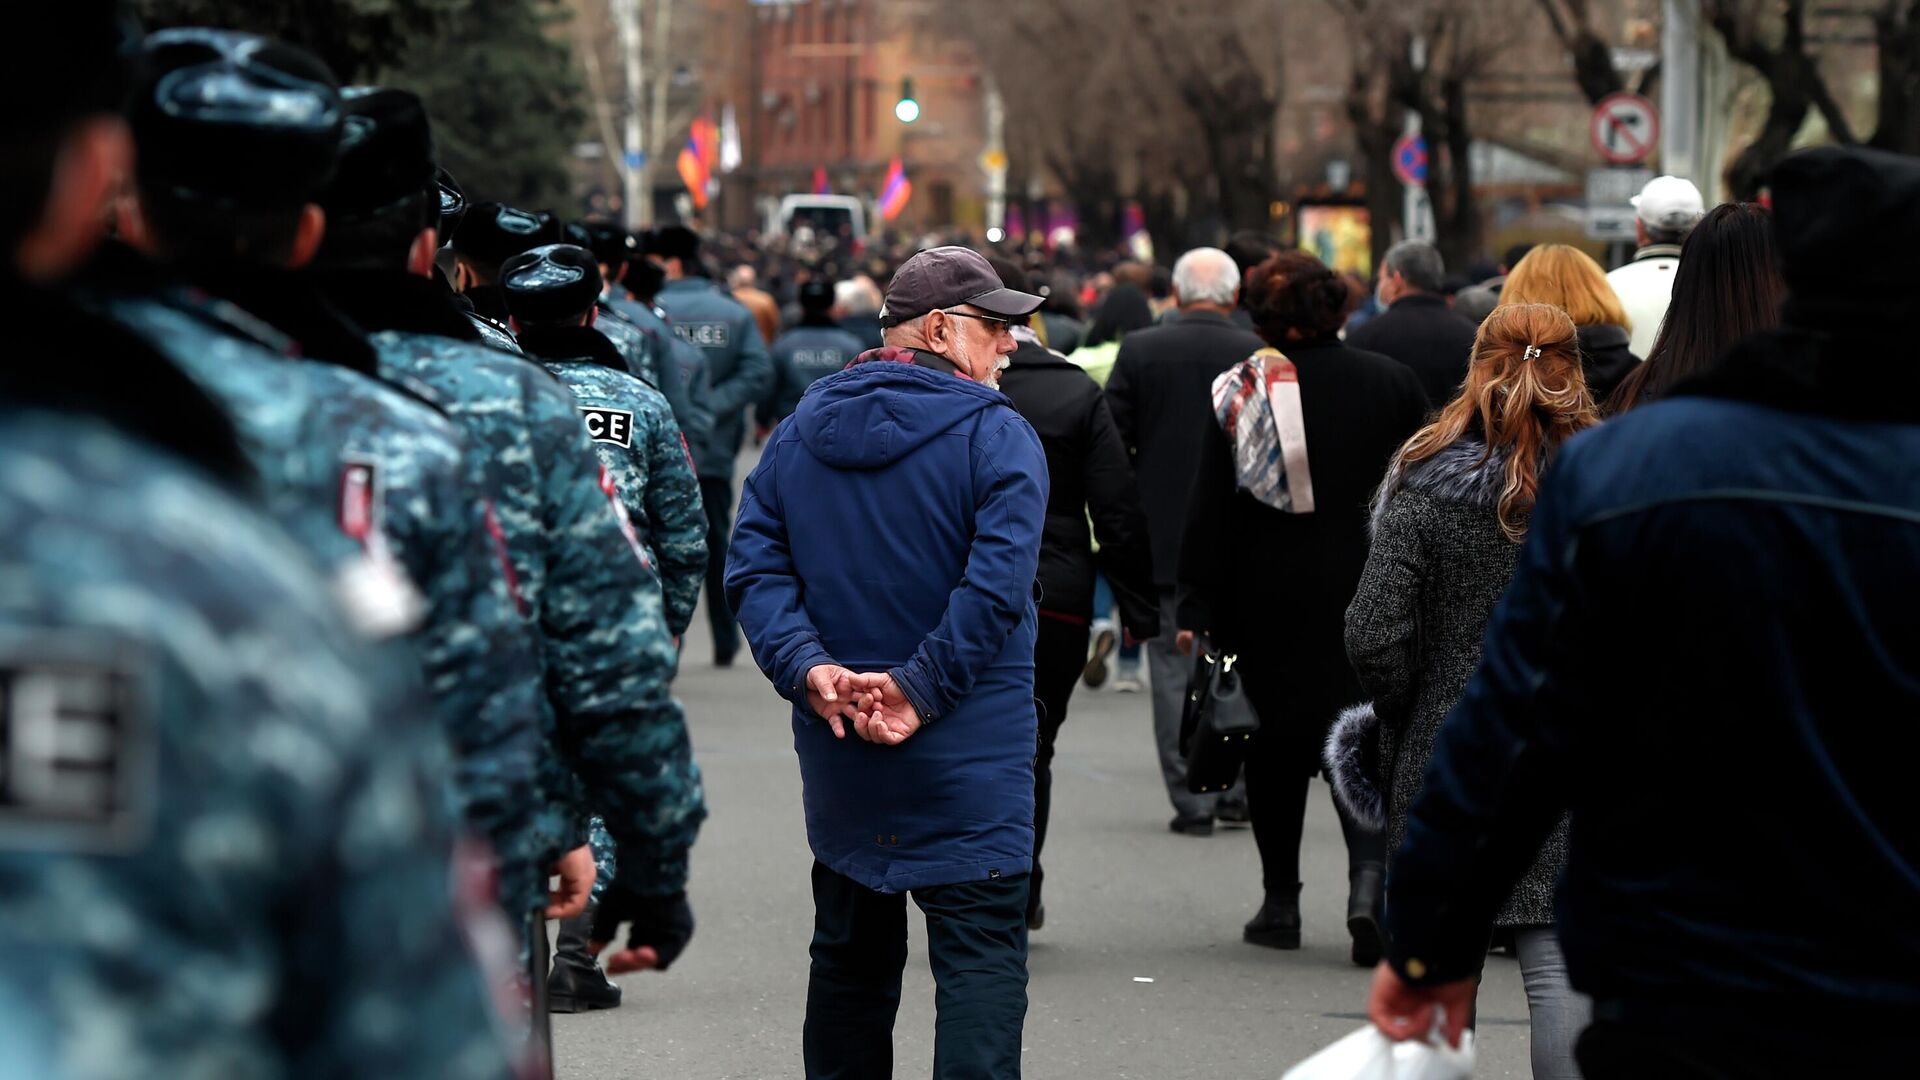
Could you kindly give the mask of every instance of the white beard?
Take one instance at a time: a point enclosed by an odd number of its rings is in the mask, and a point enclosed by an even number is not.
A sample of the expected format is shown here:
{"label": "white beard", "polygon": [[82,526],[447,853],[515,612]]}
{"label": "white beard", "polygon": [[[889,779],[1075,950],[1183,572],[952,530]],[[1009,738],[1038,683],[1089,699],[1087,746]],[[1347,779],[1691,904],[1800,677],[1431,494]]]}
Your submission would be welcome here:
{"label": "white beard", "polygon": [[1000,375],[1006,368],[1010,361],[1009,357],[996,354],[994,361],[985,373],[978,373],[968,348],[960,339],[956,338],[954,342],[954,353],[952,360],[963,370],[969,372],[971,378],[990,389],[998,390],[1000,386]]}

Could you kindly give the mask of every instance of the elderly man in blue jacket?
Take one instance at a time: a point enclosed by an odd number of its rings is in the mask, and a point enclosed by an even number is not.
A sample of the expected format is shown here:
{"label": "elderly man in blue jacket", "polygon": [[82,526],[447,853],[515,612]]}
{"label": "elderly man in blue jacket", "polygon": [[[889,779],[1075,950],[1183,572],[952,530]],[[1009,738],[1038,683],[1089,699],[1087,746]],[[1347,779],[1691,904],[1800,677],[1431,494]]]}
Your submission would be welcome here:
{"label": "elderly man in blue jacket", "polygon": [[886,296],[887,344],[810,386],[790,421],[781,425],[746,483],[726,574],[726,591],[761,668],[792,707],[792,727],[803,774],[816,915],[803,1052],[810,1079],[891,1076],[893,1028],[907,948],[906,893],[926,914],[931,968],[938,986],[935,1078],[1017,1078],[1026,1001],[1026,908],[1033,843],[1035,579],[1049,484],[1040,440],[996,385],[1014,344],[1010,324],[1038,308],[1043,298],[1004,288],[986,259],[962,247],[922,251],[901,267]]}

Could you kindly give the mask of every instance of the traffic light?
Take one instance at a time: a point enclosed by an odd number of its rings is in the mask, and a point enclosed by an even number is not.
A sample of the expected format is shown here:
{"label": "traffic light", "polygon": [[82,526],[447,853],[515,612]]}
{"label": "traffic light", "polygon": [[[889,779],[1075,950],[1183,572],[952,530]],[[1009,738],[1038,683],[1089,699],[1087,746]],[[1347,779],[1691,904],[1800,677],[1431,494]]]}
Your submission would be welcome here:
{"label": "traffic light", "polygon": [[921,111],[920,106],[914,95],[913,84],[911,77],[902,78],[900,97],[894,111],[897,119],[903,124],[912,124],[919,118]]}

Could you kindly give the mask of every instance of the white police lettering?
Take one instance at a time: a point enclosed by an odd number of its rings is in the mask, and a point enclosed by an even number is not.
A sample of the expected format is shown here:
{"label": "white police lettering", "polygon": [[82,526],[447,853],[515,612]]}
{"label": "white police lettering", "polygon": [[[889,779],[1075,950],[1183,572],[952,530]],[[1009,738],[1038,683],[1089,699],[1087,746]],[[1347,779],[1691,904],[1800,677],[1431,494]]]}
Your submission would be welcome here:
{"label": "white police lettering", "polygon": [[633,430],[633,413],[629,411],[581,406],[581,410],[589,437],[595,441],[630,448]]}
{"label": "white police lettering", "polygon": [[674,324],[673,329],[684,340],[691,344],[707,349],[725,349],[730,341],[728,324],[724,322],[683,322]]}
{"label": "white police lettering", "polygon": [[133,652],[108,642],[72,641],[63,646],[59,636],[38,636],[18,649],[0,645],[0,849],[25,846],[99,850],[120,848],[139,839],[151,815],[152,751],[144,691]]}
{"label": "white police lettering", "polygon": [[822,348],[820,349],[796,349],[793,354],[793,363],[797,368],[830,372],[840,370],[846,366],[847,360],[842,351],[834,348]]}

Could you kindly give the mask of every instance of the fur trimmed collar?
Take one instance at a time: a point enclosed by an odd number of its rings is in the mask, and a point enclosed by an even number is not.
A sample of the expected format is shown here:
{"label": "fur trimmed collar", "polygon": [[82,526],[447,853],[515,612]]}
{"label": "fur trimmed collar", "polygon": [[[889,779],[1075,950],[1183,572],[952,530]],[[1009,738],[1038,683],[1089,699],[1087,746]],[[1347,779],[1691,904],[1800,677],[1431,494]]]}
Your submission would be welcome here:
{"label": "fur trimmed collar", "polygon": [[1508,447],[1494,448],[1490,454],[1485,442],[1467,435],[1431,457],[1402,468],[1397,455],[1375,497],[1370,520],[1370,533],[1376,531],[1388,503],[1400,490],[1414,490],[1441,500],[1459,502],[1490,509],[1496,506],[1505,485],[1505,473],[1510,453]]}

